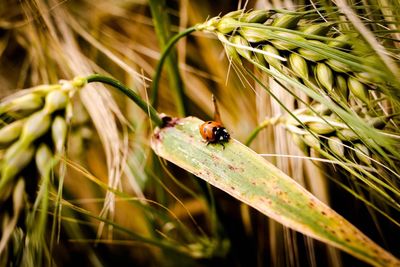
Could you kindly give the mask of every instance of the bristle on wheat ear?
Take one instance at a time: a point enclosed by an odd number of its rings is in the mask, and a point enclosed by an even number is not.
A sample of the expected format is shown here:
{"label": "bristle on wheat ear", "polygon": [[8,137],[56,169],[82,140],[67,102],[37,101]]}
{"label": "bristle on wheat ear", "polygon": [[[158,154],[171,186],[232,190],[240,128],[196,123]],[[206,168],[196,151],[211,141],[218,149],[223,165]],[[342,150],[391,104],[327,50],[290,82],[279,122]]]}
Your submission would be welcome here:
{"label": "bristle on wheat ear", "polygon": [[[368,91],[376,90],[376,86],[385,86],[376,75],[369,75],[367,70],[360,69],[374,66],[364,66],[357,50],[362,42],[356,34],[342,34],[332,28],[338,24],[331,22],[325,22],[316,20],[312,21],[301,13],[281,13],[276,11],[260,10],[246,12],[231,12],[225,16],[212,18],[205,23],[198,25],[197,29],[214,32],[223,43],[228,56],[233,62],[243,65],[244,61],[256,62],[268,68],[272,67],[279,70],[289,70],[290,75],[294,78],[299,79],[307,86],[320,89],[337,100],[348,101],[355,99],[364,105],[369,105],[371,101]],[[263,51],[269,54],[263,54],[264,59],[257,55]],[[379,85],[370,86],[375,81],[380,81]],[[358,64],[349,64],[349,58]],[[270,56],[275,54],[280,60]],[[334,54],[334,58],[329,57]]]}
{"label": "bristle on wheat ear", "polygon": [[[25,179],[29,179],[30,188],[36,180],[32,171],[28,177],[24,178],[26,170],[36,167],[37,172],[39,176],[37,180],[48,179],[56,157],[64,151],[68,126],[66,118],[66,109],[70,101],[70,96],[86,83],[81,78],[77,78],[72,81],[63,81],[59,84],[38,86],[25,95],[10,96],[7,101],[0,102],[0,116],[10,119],[10,124],[4,123],[0,124],[0,147],[4,152],[1,157],[0,172],[0,206],[10,202],[14,209],[13,214],[9,214],[7,209],[2,209],[0,216],[2,225],[9,228],[8,234],[0,239],[0,255],[6,248],[13,230],[16,227],[20,210],[27,199],[25,189]],[[52,136],[53,142],[48,142],[47,134]]]}

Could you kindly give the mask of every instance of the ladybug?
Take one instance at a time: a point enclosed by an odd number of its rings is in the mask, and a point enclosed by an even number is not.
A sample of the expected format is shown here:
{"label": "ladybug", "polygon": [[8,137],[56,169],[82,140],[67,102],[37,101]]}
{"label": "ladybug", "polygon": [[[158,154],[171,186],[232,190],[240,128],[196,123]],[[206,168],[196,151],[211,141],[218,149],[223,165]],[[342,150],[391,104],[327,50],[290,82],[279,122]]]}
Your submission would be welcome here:
{"label": "ladybug", "polygon": [[200,125],[199,129],[200,133],[203,138],[207,143],[207,145],[211,143],[218,143],[222,145],[225,149],[225,147],[223,143],[228,142],[230,138],[230,134],[228,133],[226,129],[221,122],[218,108],[215,97],[213,95],[212,97],[213,101],[215,110],[214,119],[214,121],[207,121]]}
{"label": "ladybug", "polygon": [[230,138],[230,135],[220,122],[212,121],[208,121],[200,125],[200,132],[203,138],[204,139],[209,143],[227,142]]}

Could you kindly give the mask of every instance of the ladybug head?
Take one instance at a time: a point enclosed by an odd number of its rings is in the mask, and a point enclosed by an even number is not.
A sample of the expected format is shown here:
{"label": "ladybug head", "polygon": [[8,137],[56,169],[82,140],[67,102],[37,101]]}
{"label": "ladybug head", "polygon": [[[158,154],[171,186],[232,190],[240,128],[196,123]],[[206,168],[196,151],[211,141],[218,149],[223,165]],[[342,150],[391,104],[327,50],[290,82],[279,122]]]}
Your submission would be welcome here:
{"label": "ladybug head", "polygon": [[224,127],[218,127],[215,131],[214,136],[215,134],[215,141],[218,142],[225,142],[229,140],[230,136],[230,135]]}

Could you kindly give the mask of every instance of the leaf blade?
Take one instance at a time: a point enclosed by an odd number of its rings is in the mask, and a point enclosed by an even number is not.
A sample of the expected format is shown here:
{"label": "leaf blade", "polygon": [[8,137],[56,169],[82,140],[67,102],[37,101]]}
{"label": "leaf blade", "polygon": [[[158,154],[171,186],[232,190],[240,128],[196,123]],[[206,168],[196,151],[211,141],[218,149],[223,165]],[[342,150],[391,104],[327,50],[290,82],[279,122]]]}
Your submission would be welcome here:
{"label": "leaf blade", "polygon": [[198,128],[202,121],[193,117],[189,117],[182,119],[178,119],[175,125],[156,130],[155,136],[152,140],[152,147],[156,154],[190,172],[275,220],[288,227],[319,240],[339,248],[375,266],[400,266],[400,261],[380,247],[342,217],[307,191],[279,169],[265,160],[256,153],[236,140],[232,139],[225,145],[225,149],[219,144],[206,146],[200,136]]}

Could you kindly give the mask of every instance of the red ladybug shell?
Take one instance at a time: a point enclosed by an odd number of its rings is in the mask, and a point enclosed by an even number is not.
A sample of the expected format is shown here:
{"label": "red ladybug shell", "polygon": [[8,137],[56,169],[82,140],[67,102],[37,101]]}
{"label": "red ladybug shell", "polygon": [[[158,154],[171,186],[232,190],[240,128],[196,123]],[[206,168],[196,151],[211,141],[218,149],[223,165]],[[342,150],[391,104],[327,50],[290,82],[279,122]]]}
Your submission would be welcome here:
{"label": "red ladybug shell", "polygon": [[212,121],[208,121],[204,123],[199,127],[199,128],[201,136],[209,143],[226,142],[229,140],[230,136],[229,134],[220,122]]}

